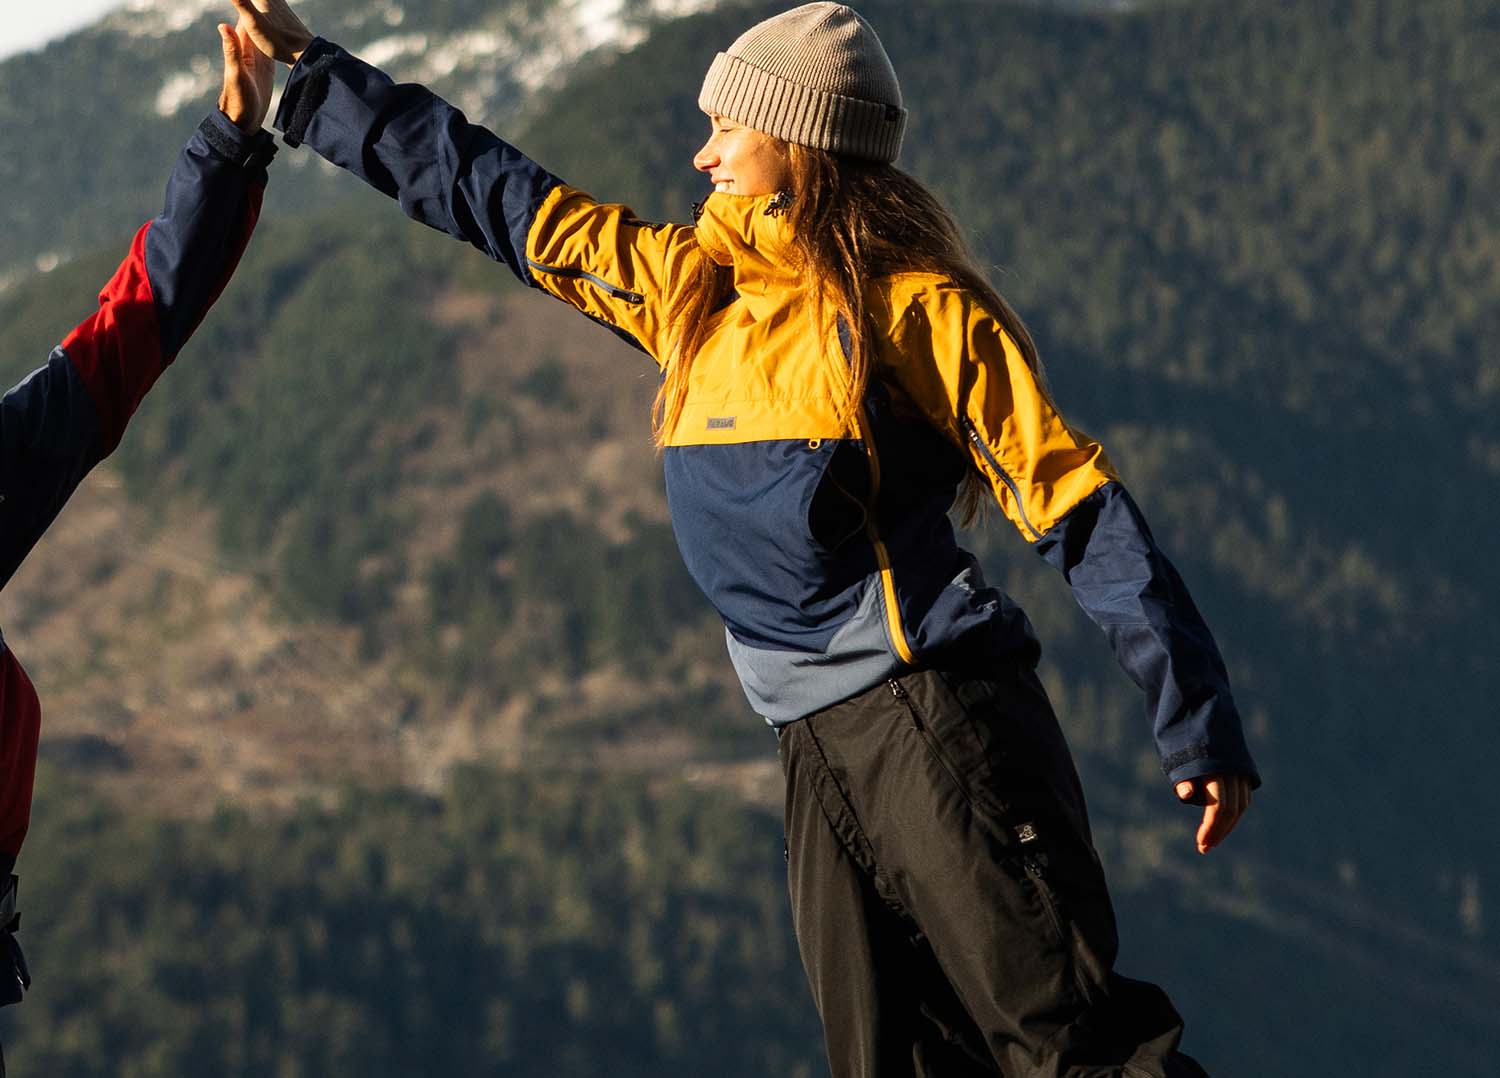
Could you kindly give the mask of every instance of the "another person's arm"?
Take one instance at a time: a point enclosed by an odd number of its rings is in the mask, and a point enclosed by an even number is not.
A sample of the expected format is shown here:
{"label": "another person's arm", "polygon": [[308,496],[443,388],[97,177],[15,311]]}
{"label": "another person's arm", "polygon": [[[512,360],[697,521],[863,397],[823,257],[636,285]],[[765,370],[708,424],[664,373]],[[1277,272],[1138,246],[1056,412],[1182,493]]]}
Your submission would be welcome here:
{"label": "another person's arm", "polygon": [[664,313],[672,281],[680,279],[684,259],[696,252],[689,227],[643,223],[625,206],[601,203],[576,190],[420,84],[396,84],[386,74],[309,31],[283,0],[232,0],[260,50],[292,67],[274,122],[289,145],[304,144],[398,202],[408,217],[466,242],[510,268],[523,283],[551,293],[661,361]]}
{"label": "another person's arm", "polygon": [[[9,578],[88,471],[112,451],[142,397],[182,347],[233,272],[256,221],[274,144],[260,128],[269,99],[271,68],[248,43],[222,28],[226,86],[220,109],[206,118],[184,147],[168,180],[163,213],[138,231],[128,254],[100,295],[98,309],[70,333],[45,363],[0,399],[0,587]],[[39,719],[34,691],[7,648],[0,646],[0,831],[0,871],[9,871],[28,826]]]}
{"label": "another person's arm", "polygon": [[1002,326],[966,292],[952,287],[934,290],[925,319],[904,319],[896,331],[929,334],[903,350],[931,351],[932,364],[906,364],[900,379],[905,390],[933,423],[964,448],[990,484],[1006,517],[1050,565],[1062,572],[1080,606],[1103,631],[1119,664],[1144,693],[1163,770],[1182,800],[1206,806],[1196,843],[1203,853],[1224,838],[1261,782],[1246,744],[1224,664],[1214,640],[1178,573],[1157,545],[1141,513],[1097,442],[1070,427],[1058,412],[1041,381]]}
{"label": "another person's arm", "polygon": [[[270,65],[251,47],[244,62],[232,37],[225,40],[228,90],[222,103],[235,114],[215,110],[185,144],[167,183],[163,213],[139,229],[123,262],[99,294],[98,309],[66,336],[47,362],[3,396],[0,417],[0,586],[8,579],[87,472],[114,449],[139,402],[192,334],[233,273],[257,220],[274,142],[259,126],[269,99]],[[247,98],[241,78],[260,96]]]}

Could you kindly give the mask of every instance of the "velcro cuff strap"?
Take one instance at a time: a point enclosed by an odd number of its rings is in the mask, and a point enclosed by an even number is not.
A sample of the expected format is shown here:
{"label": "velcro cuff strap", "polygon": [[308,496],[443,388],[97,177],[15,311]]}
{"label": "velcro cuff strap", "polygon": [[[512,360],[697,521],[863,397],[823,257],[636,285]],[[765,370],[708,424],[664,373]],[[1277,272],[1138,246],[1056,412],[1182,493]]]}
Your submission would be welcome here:
{"label": "velcro cuff strap", "polygon": [[199,129],[205,140],[218,155],[248,172],[260,173],[265,171],[277,153],[277,147],[273,138],[268,132],[261,130],[254,135],[238,139],[228,134],[216,123],[214,117],[210,116],[201,123]]}
{"label": "velcro cuff strap", "polygon": [[339,58],[338,52],[324,52],[313,59],[294,90],[295,98],[289,119],[283,129],[283,141],[294,148],[301,145],[314,115],[327,98],[331,76],[330,70]]}

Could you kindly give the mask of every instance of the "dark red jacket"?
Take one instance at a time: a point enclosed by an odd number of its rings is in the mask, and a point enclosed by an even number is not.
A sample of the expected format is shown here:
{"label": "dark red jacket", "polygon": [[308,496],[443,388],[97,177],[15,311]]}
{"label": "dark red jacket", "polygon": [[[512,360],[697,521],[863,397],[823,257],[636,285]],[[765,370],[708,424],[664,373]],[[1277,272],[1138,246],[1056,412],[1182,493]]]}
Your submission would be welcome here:
{"label": "dark red jacket", "polygon": [[[194,331],[231,276],[257,220],[274,143],[265,131],[248,137],[219,112],[212,113],[188,140],[168,180],[163,213],[137,231],[129,253],[100,294],[98,310],[73,330],[40,366],[0,399],[0,584],[2,588],[90,469],[114,450],[139,402]],[[28,828],[41,712],[36,693],[8,643],[0,635],[0,896],[8,891],[11,870]],[[0,983],[0,1004],[13,986]]]}

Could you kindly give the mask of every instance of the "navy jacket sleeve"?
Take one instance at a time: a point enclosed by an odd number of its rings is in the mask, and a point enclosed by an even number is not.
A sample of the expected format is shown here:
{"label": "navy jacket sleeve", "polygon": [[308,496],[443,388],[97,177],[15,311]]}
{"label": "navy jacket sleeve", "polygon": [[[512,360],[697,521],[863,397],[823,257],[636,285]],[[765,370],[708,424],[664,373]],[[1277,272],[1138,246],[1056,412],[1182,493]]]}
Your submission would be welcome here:
{"label": "navy jacket sleeve", "polygon": [[0,587],[7,581],[88,471],[113,450],[140,401],[196,328],[233,273],[257,219],[274,143],[265,131],[248,137],[217,110],[205,120],[183,148],[169,179],[162,214],[137,231],[128,254],[99,295],[99,308],[65,338],[44,364],[6,394],[0,404]]}
{"label": "navy jacket sleeve", "polygon": [[509,267],[523,283],[534,285],[526,259],[527,235],[544,199],[561,181],[488,130],[468,122],[463,113],[419,84],[395,84],[386,74],[319,37],[303,53],[288,78],[274,122],[289,146],[305,143],[330,162],[354,174],[398,202],[408,217],[465,241]]}
{"label": "navy jacket sleeve", "polygon": [[1062,572],[1081,607],[1106,635],[1118,663],[1145,693],[1163,769],[1172,783],[1216,773],[1245,773],[1258,788],[1261,780],[1247,748],[1224,663],[1213,638],[1176,570],[1157,546],[1136,503],[1118,480],[1111,480],[1085,498],[1036,541],[1036,548],[1047,562]]}

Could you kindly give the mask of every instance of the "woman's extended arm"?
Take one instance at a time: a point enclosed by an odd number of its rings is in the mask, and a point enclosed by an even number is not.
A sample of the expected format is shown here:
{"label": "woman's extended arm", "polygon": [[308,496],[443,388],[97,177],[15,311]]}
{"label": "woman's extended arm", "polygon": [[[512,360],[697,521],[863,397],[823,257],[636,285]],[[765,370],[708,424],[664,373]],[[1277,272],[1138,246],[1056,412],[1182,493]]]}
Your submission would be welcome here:
{"label": "woman's extended arm", "polygon": [[1044,559],[1063,574],[1080,606],[1105,634],[1119,664],[1144,693],[1163,770],[1183,798],[1207,807],[1198,847],[1203,850],[1219,841],[1260,779],[1246,745],[1225,666],[1213,638],[1180,577],[1156,543],[1136,503],[1120,481],[1098,443],[1071,428],[1059,414],[1038,377],[997,321],[962,289],[934,286],[913,299],[894,331],[902,355],[930,354],[927,363],[903,362],[896,374],[903,388],[929,420],[962,445],[991,484],[1004,513]]}
{"label": "woman's extended arm", "polygon": [[386,74],[307,30],[283,0],[233,0],[261,51],[293,66],[274,122],[290,145],[304,144],[397,201],[410,218],[465,241],[509,267],[522,282],[565,300],[651,355],[660,358],[663,314],[670,282],[678,278],[683,260],[697,250],[688,227],[642,223],[626,206],[602,204],[572,188],[484,127],[469,123],[463,113],[421,85],[394,83]]}

